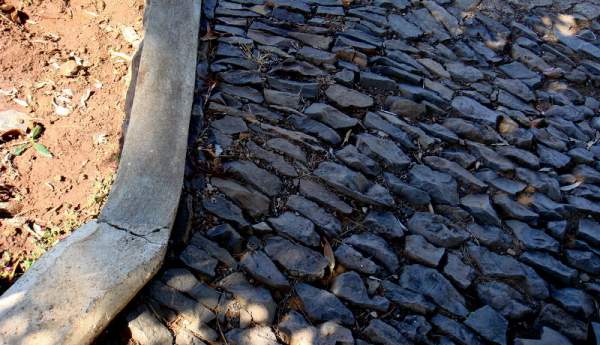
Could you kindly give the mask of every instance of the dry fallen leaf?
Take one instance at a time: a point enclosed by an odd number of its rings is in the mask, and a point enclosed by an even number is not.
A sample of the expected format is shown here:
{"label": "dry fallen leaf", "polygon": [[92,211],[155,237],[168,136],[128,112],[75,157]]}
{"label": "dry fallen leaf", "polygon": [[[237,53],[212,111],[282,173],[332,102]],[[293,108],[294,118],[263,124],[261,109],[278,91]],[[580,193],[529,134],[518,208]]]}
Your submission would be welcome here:
{"label": "dry fallen leaf", "polygon": [[202,41],[207,41],[214,40],[220,37],[209,27],[207,30],[206,34],[199,39]]}
{"label": "dry fallen leaf", "polygon": [[323,252],[329,263],[329,266],[330,272],[334,272],[333,271],[335,267],[335,258],[334,253],[330,244],[327,239],[323,237]]}
{"label": "dry fallen leaf", "polygon": [[580,186],[585,181],[578,181],[574,183],[573,184],[561,187],[560,188],[561,191],[565,191],[565,192],[573,190]]}

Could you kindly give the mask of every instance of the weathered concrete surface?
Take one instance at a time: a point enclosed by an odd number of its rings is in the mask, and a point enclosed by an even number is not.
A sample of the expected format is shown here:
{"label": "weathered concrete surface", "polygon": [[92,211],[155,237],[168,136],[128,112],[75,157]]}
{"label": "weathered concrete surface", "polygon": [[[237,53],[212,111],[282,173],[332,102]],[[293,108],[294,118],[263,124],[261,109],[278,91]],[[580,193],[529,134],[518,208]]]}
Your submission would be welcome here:
{"label": "weathered concrete surface", "polygon": [[140,235],[147,235],[158,229],[171,226],[180,195],[187,144],[188,127],[193,98],[200,9],[201,0],[169,1],[151,1],[146,21],[147,25],[130,120],[116,180],[107,202],[100,216],[100,220]]}
{"label": "weathered concrete surface", "polygon": [[136,83],[133,102],[124,147],[116,181],[98,221],[89,222],[38,260],[24,276],[0,297],[0,344],[20,345],[73,344],[89,344],[127,304],[154,275],[162,264],[179,200],[183,178],[189,121],[193,97],[201,0],[152,0],[147,3],[145,17],[146,29],[138,73],[131,81]]}
{"label": "weathered concrete surface", "polygon": [[45,255],[0,298],[0,343],[13,345],[22,344],[86,344],[91,342],[94,338],[156,272],[160,268],[166,249],[168,230],[161,231],[163,245],[152,243],[143,238],[95,221],[83,226]]}

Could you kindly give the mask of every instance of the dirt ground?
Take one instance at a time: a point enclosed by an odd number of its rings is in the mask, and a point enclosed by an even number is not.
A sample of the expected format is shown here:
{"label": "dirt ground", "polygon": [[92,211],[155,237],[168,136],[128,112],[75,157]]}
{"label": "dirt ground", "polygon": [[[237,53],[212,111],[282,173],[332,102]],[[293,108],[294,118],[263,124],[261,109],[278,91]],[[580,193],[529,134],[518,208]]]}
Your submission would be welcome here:
{"label": "dirt ground", "polygon": [[46,250],[87,220],[96,216],[110,188],[117,166],[124,114],[123,107],[128,75],[129,62],[141,37],[144,0],[0,0],[0,293],[4,290]]}

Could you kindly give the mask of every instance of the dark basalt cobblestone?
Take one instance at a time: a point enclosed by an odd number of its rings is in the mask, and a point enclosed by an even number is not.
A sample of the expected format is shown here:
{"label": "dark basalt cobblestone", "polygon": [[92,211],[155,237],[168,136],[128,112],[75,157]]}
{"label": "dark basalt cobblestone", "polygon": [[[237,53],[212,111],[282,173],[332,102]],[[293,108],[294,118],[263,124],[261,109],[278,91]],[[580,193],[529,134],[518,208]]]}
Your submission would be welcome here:
{"label": "dark basalt cobblestone", "polygon": [[600,86],[600,2],[561,0],[512,1],[470,0],[384,0],[362,1],[322,0],[205,0],[196,90],[184,192],[165,267],[102,336],[98,343],[268,345],[273,344],[598,344],[599,338],[600,258],[600,105],[595,88]]}

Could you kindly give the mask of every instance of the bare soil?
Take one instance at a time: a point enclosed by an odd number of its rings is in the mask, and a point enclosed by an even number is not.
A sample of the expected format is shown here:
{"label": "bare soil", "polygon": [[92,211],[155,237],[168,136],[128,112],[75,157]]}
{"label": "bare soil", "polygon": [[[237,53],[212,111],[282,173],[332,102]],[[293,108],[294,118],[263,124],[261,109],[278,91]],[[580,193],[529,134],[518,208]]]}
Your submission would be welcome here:
{"label": "bare soil", "polygon": [[[21,11],[16,23],[14,13],[0,11],[0,111],[15,110],[28,116],[25,132],[12,132],[0,137],[0,293],[40,255],[82,223],[96,216],[109,189],[117,166],[124,115],[124,97],[127,85],[129,64],[142,32],[143,0],[0,0],[0,5],[10,4]],[[36,142],[46,148],[52,156],[33,146],[32,131],[37,126],[43,129]]]}

